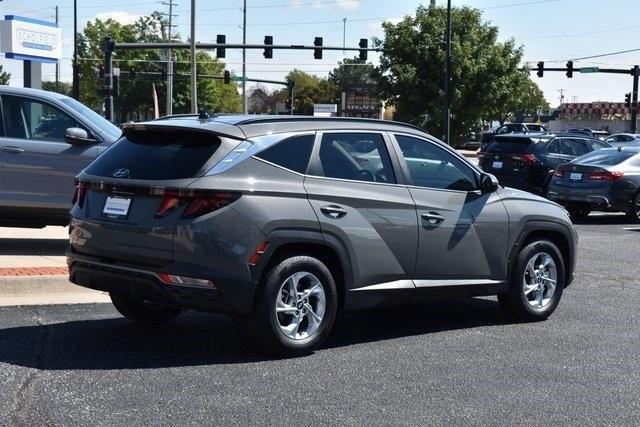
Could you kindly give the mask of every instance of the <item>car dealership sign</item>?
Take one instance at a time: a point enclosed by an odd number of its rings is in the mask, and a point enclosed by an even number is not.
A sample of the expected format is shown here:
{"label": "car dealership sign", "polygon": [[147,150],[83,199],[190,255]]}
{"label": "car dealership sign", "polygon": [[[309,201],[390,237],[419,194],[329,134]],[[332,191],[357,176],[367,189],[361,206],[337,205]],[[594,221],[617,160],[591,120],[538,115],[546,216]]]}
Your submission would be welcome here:
{"label": "car dealership sign", "polygon": [[6,58],[44,62],[56,62],[61,59],[62,51],[62,36],[61,29],[54,23],[23,17],[12,15],[6,15],[4,20],[0,22],[0,50],[5,53]]}

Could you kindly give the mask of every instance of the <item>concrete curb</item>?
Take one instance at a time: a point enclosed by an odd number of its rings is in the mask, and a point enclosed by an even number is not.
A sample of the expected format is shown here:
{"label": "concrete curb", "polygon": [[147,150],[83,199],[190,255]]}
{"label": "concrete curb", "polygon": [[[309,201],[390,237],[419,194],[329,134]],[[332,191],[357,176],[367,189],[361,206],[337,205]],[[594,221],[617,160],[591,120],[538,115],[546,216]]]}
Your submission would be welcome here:
{"label": "concrete curb", "polygon": [[69,282],[67,275],[41,276],[8,276],[0,277],[0,306],[52,305],[58,304],[109,303],[111,298],[106,293],[80,287]]}

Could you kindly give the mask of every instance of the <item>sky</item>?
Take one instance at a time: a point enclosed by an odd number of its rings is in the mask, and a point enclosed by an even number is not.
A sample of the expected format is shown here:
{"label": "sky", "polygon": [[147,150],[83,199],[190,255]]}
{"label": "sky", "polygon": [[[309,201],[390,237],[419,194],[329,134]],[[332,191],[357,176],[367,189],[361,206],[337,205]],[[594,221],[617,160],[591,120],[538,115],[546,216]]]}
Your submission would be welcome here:
{"label": "sky", "polygon": [[[563,67],[568,59],[581,58],[607,53],[639,49],[629,53],[575,61],[575,67],[627,68],[640,63],[640,0],[451,0],[454,6],[472,6],[483,10],[484,19],[499,27],[500,40],[512,38],[524,48],[524,61],[534,64],[543,59],[546,66]],[[341,46],[343,37],[343,19],[346,18],[346,45],[356,47],[360,38],[382,37],[381,23],[386,20],[393,22],[413,12],[421,4],[428,5],[430,0],[247,0],[247,42],[261,44],[265,35],[273,35],[275,44],[313,44],[314,37],[323,36],[325,45]],[[565,97],[565,102],[624,101],[624,94],[632,90],[632,78],[624,75],[576,74],[570,80],[562,73],[545,73],[544,78],[532,77],[540,86],[552,107],[559,104],[561,89]],[[293,67],[324,76],[345,56],[342,51],[324,52],[323,60],[313,60],[313,51],[274,51],[274,59],[263,59],[261,50],[247,51],[247,77],[281,80]],[[226,34],[228,43],[242,42],[242,0],[196,0],[196,40],[200,42],[215,42],[216,34]],[[61,63],[61,80],[71,81],[71,65],[73,32],[73,0],[0,0],[0,15],[12,14],[53,21],[55,5],[59,5],[59,26],[63,28],[63,59]],[[125,23],[156,10],[168,12],[167,0],[77,0],[80,30],[89,19],[113,17]],[[172,0],[178,5],[174,8],[176,29],[185,40],[189,33],[190,0]],[[12,74],[11,85],[22,86],[22,63],[0,55],[0,63]],[[241,74],[241,55],[239,51],[227,50],[226,65],[237,74]],[[44,64],[43,80],[54,80],[54,66]],[[376,64],[377,55],[371,52],[369,58]],[[446,0],[436,0],[442,6]]]}

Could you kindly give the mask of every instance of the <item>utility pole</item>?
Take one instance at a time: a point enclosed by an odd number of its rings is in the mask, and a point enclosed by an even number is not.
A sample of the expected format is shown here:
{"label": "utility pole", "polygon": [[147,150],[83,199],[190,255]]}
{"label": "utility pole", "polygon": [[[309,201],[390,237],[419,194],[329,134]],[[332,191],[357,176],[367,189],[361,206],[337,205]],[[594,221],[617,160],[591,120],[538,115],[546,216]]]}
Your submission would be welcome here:
{"label": "utility pole", "polygon": [[[242,51],[242,97],[243,113],[247,114],[246,84],[246,49],[243,48]],[[242,27],[243,31],[243,45],[246,45],[246,36],[247,28],[246,30],[247,12],[247,4],[246,0],[243,0],[243,23]]]}
{"label": "utility pole", "polygon": [[447,14],[446,37],[446,60],[445,71],[444,94],[445,98],[444,109],[444,142],[447,144],[451,144],[450,137],[451,101],[451,54],[451,0],[447,0]]}
{"label": "utility pole", "polygon": [[558,91],[560,94],[560,104],[561,106],[564,102],[564,89],[559,89]]}
{"label": "utility pole", "polygon": [[74,24],[73,25],[74,29],[73,54],[73,61],[72,66],[73,70],[72,93],[73,98],[80,101],[79,88],[79,73],[77,61],[77,0],[74,0],[73,3]]}
{"label": "utility pole", "polygon": [[345,55],[345,51],[344,49],[346,46],[346,23],[347,19],[346,17],[342,19],[343,23],[343,55]]}
{"label": "utility pole", "polygon": [[[168,48],[166,52],[167,60],[167,70],[166,93],[166,115],[172,115],[173,93],[173,56],[172,49]],[[177,15],[173,15],[173,6],[177,5],[173,0],[169,0],[162,3],[169,6],[168,21],[167,40],[170,44],[172,41],[172,18]]]}
{"label": "utility pole", "polygon": [[197,111],[197,95],[196,54],[195,43],[196,45],[195,36],[195,12],[196,0],[191,0],[191,21],[190,38],[191,68],[191,113],[196,115]]}
{"label": "utility pole", "polygon": [[640,71],[640,67],[637,65],[635,65],[632,70],[633,80],[632,104],[631,107],[631,132],[634,133],[637,131],[638,101],[638,91]]}
{"label": "utility pole", "polygon": [[[55,70],[55,88],[56,92],[59,92],[59,80],[60,76],[59,71],[59,61],[60,60],[56,61]],[[59,22],[59,13],[58,15],[59,9],[57,4],[55,7],[55,19],[56,27],[58,26]]]}

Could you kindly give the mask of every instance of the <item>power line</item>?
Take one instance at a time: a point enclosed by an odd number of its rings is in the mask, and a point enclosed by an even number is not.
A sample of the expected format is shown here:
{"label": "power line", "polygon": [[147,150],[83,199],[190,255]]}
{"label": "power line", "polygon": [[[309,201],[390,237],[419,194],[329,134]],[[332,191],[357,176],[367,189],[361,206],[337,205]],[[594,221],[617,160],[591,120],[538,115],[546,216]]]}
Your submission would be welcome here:
{"label": "power line", "polygon": [[514,3],[496,6],[492,6],[483,8],[478,8],[481,10],[490,10],[508,8],[512,7],[516,7],[530,5],[534,5],[546,3],[557,2],[560,0],[537,0],[535,1],[531,1],[518,3]]}

